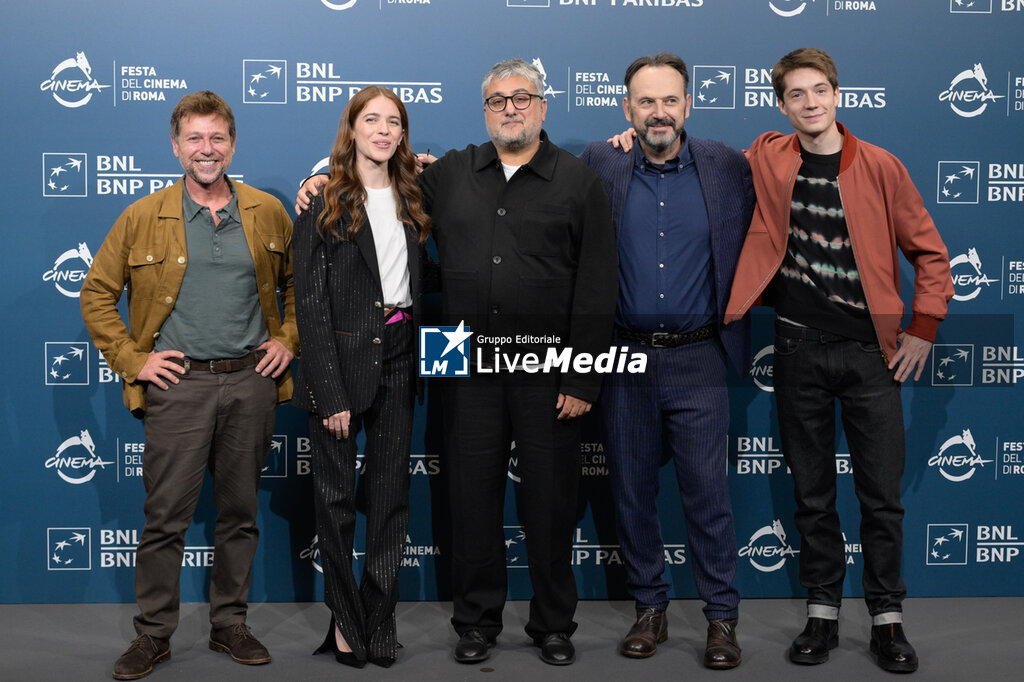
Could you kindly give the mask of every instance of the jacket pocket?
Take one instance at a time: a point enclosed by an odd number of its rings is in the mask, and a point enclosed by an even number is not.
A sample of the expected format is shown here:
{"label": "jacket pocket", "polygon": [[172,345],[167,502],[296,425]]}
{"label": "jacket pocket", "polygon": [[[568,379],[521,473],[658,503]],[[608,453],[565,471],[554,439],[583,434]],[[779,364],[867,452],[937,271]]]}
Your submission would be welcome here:
{"label": "jacket pocket", "polygon": [[552,205],[537,205],[524,210],[523,218],[516,232],[517,246],[521,254],[539,256],[556,256],[568,252],[570,240],[570,215],[568,207]]}
{"label": "jacket pocket", "polygon": [[478,313],[483,300],[479,290],[478,275],[477,271],[466,271],[447,269],[442,269],[442,292],[443,306],[446,314],[463,318],[472,317]]}
{"label": "jacket pocket", "polygon": [[142,246],[133,246],[129,251],[127,261],[130,271],[130,281],[133,300],[147,300],[153,297],[160,278],[166,256],[167,248],[166,242]]}
{"label": "jacket pocket", "polygon": [[265,232],[258,229],[255,232],[263,249],[281,256],[285,254],[285,234],[278,232]]}

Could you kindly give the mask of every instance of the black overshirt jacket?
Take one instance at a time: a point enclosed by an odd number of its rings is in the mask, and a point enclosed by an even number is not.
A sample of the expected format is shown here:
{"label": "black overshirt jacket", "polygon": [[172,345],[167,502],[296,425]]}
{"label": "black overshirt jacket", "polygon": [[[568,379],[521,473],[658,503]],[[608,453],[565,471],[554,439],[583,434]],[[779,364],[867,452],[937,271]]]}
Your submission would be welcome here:
{"label": "black overshirt jacket", "polygon": [[[608,353],[617,294],[617,258],[614,231],[606,194],[597,176],[573,155],[552,144],[542,130],[539,151],[506,182],[494,144],[490,143],[449,152],[419,175],[425,207],[433,219],[442,276],[444,323],[456,326],[463,319],[472,331],[473,366],[478,345],[486,361],[494,356],[494,339],[513,339],[499,346],[504,354],[536,352],[543,362],[548,346],[571,346],[573,355]],[[598,397],[601,375],[571,372],[560,377],[560,392],[592,402]],[[555,336],[558,343],[545,342]]]}

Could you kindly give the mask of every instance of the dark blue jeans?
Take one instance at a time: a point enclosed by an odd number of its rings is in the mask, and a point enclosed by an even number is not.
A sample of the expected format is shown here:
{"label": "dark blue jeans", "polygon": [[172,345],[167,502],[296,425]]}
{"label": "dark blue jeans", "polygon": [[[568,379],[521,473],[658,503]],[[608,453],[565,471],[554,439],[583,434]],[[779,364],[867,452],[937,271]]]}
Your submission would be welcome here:
{"label": "dark blue jeans", "polygon": [[796,328],[777,321],[774,354],[774,382],[783,452],[792,473],[797,510],[794,519],[802,541],[799,559],[801,583],[808,591],[808,603],[840,606],[846,567],[844,541],[836,508],[835,401],[839,401],[842,422],[850,452],[855,490],[861,510],[860,537],[864,562],[863,587],[870,615],[900,610],[906,589],[901,577],[903,508],[900,502],[900,481],[904,470],[905,448],[900,386],[886,366],[878,343],[864,343],[809,328]]}

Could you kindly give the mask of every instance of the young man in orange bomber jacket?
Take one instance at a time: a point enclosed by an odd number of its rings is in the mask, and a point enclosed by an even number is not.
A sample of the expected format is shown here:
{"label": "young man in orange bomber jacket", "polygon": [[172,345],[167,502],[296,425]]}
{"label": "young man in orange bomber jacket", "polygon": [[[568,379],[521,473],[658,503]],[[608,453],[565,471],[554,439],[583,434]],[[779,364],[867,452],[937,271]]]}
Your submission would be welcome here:
{"label": "young man in orange bomber jacket", "polygon": [[[755,141],[748,152],[758,204],[739,259],[726,316],[727,323],[738,320],[755,304],[771,305],[777,310],[773,379],[783,451],[793,477],[797,508],[795,522],[801,536],[800,577],[809,594],[807,626],[790,647],[789,657],[796,664],[824,663],[838,643],[838,617],[845,571],[844,541],[836,508],[835,400],[839,400],[861,512],[860,539],[864,556],[863,589],[873,622],[870,645],[880,667],[892,672],[916,671],[918,657],[902,631],[902,602],[907,590],[901,578],[903,508],[899,498],[905,451],[900,385],[911,376],[919,379],[953,290],[947,251],[904,166],[891,153],[856,138],[834,118],[840,95],[834,61],[820,49],[803,48],[784,56],[771,71],[780,111],[789,118],[796,134],[765,133]],[[905,309],[899,294],[899,249],[915,269],[912,319],[904,332],[900,327]]]}

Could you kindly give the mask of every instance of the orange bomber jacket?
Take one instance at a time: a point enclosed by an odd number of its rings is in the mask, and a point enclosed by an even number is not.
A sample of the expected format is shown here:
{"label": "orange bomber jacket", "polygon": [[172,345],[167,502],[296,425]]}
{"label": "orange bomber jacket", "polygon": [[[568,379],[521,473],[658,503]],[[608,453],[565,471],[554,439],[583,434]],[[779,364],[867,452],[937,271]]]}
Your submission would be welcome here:
{"label": "orange bomber jacket", "polygon": [[[875,331],[887,360],[895,353],[905,307],[900,296],[898,248],[915,269],[911,321],[905,330],[910,334],[933,342],[939,321],[944,319],[953,290],[947,250],[906,169],[898,159],[884,149],[857,139],[837,122],[844,139],[838,178],[839,189],[853,250]],[[757,198],[755,211],[739,259],[725,318],[726,324],[740,319],[752,306],[762,304],[762,294],[782,263],[786,251],[792,194],[801,160],[797,135],[768,132],[758,137],[747,152]]]}

